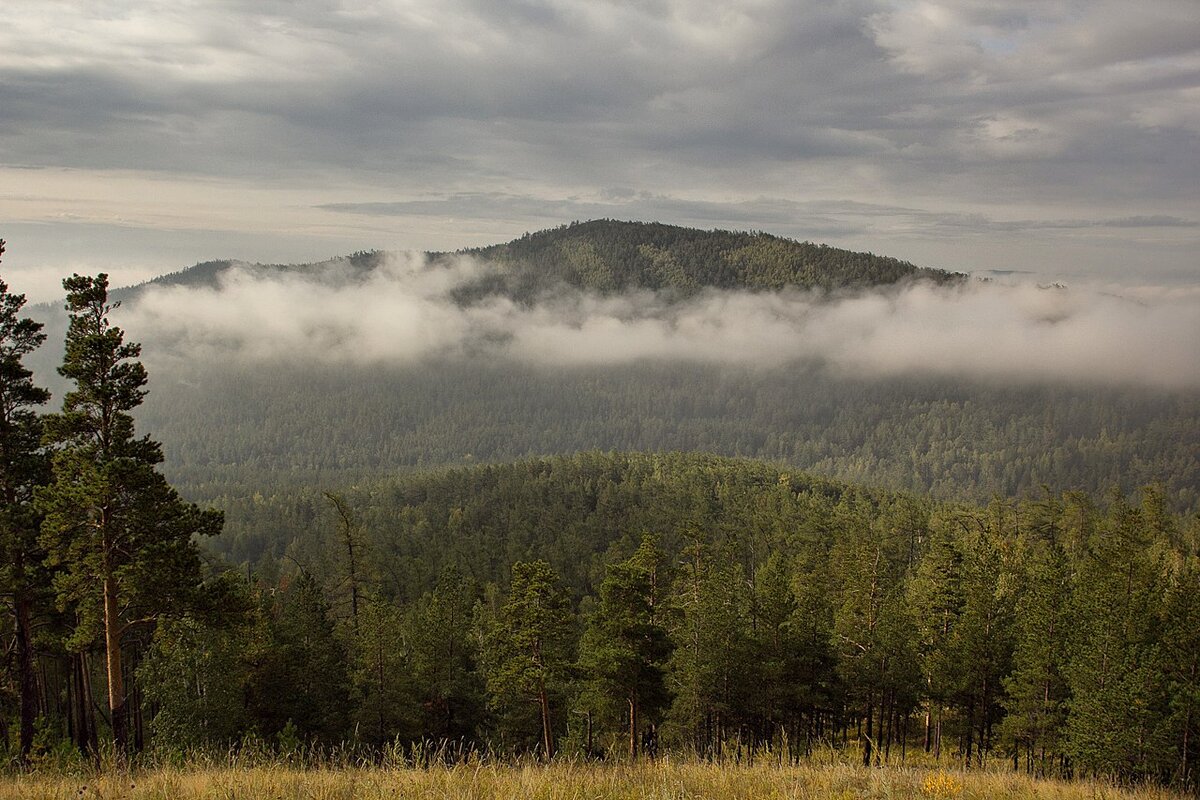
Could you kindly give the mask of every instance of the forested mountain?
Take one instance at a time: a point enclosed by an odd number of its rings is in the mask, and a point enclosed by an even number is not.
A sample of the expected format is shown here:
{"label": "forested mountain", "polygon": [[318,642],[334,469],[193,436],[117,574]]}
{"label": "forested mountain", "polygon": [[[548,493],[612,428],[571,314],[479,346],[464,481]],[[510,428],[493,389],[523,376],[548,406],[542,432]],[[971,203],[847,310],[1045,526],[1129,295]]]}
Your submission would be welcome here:
{"label": "forested mountain", "polygon": [[[775,291],[788,287],[825,290],[859,289],[917,279],[949,284],[963,280],[965,275],[921,267],[898,259],[794,240],[759,232],[708,231],[654,223],[594,220],[537,232],[500,245],[425,254],[432,266],[443,265],[463,256],[477,259],[485,268],[483,276],[456,292],[463,303],[496,293],[527,300],[558,285],[602,293],[639,289],[664,290],[684,297],[704,288]],[[334,284],[363,280],[387,260],[388,254],[372,250],[325,262],[298,265],[254,264],[229,260],[208,261],[111,294],[115,300],[128,300],[148,286],[216,286],[222,276],[235,266],[261,275],[278,274],[312,277]]]}
{"label": "forested mountain", "polygon": [[[192,331],[177,331],[171,341],[146,340],[154,383],[140,418],[164,440],[168,471],[190,497],[208,499],[262,486],[338,485],[392,471],[598,449],[705,452],[767,459],[847,480],[953,498],[978,500],[1077,489],[1098,493],[1158,483],[1174,509],[1196,509],[1200,500],[1200,395],[1189,389],[1165,389],[1082,379],[967,379],[912,370],[889,378],[835,368],[817,355],[762,368],[749,353],[746,365],[704,362],[702,353],[591,365],[514,359],[492,346],[515,331],[484,329],[445,354],[437,349],[438,327],[378,335],[435,340],[424,358],[358,360],[350,347],[326,358],[324,347],[375,332],[345,328],[345,307],[326,323],[320,310],[348,286],[367,286],[352,302],[386,289],[387,253],[359,253],[335,261],[289,266],[209,262],[112,295],[134,309],[147,289],[212,291],[218,305],[236,293],[215,288],[235,266],[252,276],[249,290],[274,298],[280,285],[269,276],[288,275],[303,287],[275,312],[287,318],[298,301],[312,307],[293,343],[265,348],[274,357],[243,358],[272,333],[248,326],[226,344],[219,330],[207,350],[171,349]],[[464,255],[477,264],[414,315],[470,326],[476,318],[454,316],[473,303],[498,316],[509,313],[486,298],[534,302],[538,296],[580,290],[624,298],[639,290],[654,296],[648,315],[703,290],[720,302],[724,290],[754,290],[762,297],[780,289],[882,289],[915,280],[956,284],[964,277],[891,259],[757,233],[695,230],[660,224],[599,220],[562,226],[489,247],[430,255],[417,273],[448,267]],[[564,311],[538,306],[530,314],[550,314],[555,325],[528,334],[540,341],[587,325],[573,309],[588,302],[575,298]],[[50,345],[30,358],[52,391],[58,355]],[[753,313],[816,313],[763,305]],[[719,339],[730,318],[717,316],[713,330]],[[638,312],[606,310],[605,322]],[[52,323],[46,330],[52,343],[61,335]],[[670,333],[680,321],[668,318],[661,326]]]}
{"label": "forested mountain", "polygon": [[[1192,785],[1200,737],[1200,520],[1197,509],[1200,398],[1194,390],[1052,377],[963,381],[911,365],[894,375],[824,359],[822,351],[753,360],[739,343],[724,360],[705,358],[745,313],[702,315],[733,298],[764,314],[806,317],[837,301],[824,292],[769,294],[771,286],[857,288],[920,276],[905,265],[831,255],[822,278],[769,256],[783,240],[618,224],[605,250],[588,237],[614,223],[589,223],[527,237],[490,253],[496,272],[462,269],[449,254],[393,266],[373,253],[301,268],[304,280],[260,280],[265,267],[219,282],[230,264],[217,261],[125,296],[132,320],[157,334],[149,384],[140,349],[112,321],[106,276],[68,278],[70,312],[61,375],[72,386],[59,415],[35,412],[47,399],[25,362],[44,337],[37,321],[17,318],[24,301],[2,285],[8,402],[0,595],[9,601],[0,639],[0,747],[19,765],[98,754],[111,741],[118,754],[271,751],[289,756],[335,746],[354,759],[399,752],[455,758],[469,751],[637,757],[664,748],[714,759],[758,751],[800,758],[821,746],[876,765],[921,747],[930,759],[982,766],[999,756],[1032,773]],[[601,350],[626,324],[676,347],[612,362],[554,358],[520,341],[598,331]],[[663,307],[699,311],[700,338],[671,340],[672,331],[698,322]],[[712,245],[679,273],[660,255]],[[891,304],[907,290],[891,287],[854,311]],[[956,301],[966,295],[918,285],[920,298]],[[1036,296],[1036,325],[1060,325]],[[705,290],[672,279],[690,271],[707,281]]]}
{"label": "forested mountain", "polygon": [[[688,295],[704,287],[774,291],[789,287],[830,290],[887,285],[908,279],[923,279],[942,283],[960,280],[965,276],[916,266],[901,260],[757,233],[705,231],[661,224],[596,220],[529,234],[509,243],[460,251],[499,267],[497,273],[463,292],[463,296],[499,289],[519,297],[528,297],[556,281],[576,288],[607,292],[644,288]],[[436,254],[435,261],[447,255]]]}

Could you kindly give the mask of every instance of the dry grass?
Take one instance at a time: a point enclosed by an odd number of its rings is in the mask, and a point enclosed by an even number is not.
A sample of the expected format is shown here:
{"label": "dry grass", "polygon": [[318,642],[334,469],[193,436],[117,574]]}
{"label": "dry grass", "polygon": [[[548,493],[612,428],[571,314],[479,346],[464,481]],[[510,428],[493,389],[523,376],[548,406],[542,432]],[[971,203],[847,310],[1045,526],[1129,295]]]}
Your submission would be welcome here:
{"label": "dry grass", "polygon": [[303,769],[281,765],[244,768],[188,768],[57,776],[31,774],[0,778],[0,800],[118,800],[385,800],[506,800],[519,797],[542,800],[682,800],[686,798],[832,800],[871,798],[938,800],[1013,800],[1031,798],[1054,800],[1180,800],[1181,796],[1159,788],[1121,789],[1100,783],[1043,781],[1012,774],[888,768],[870,769],[842,764],[783,767],[760,763],[752,766],[663,760],[655,764],[556,763],[552,766],[476,763],[426,769],[344,768]]}

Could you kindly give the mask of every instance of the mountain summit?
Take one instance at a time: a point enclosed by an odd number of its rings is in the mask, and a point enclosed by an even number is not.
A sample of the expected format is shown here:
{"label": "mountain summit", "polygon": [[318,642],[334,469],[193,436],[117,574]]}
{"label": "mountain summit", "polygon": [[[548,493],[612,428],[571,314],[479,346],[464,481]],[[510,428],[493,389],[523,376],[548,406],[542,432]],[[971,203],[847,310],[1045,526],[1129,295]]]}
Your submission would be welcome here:
{"label": "mountain summit", "polygon": [[827,290],[885,285],[913,279],[927,279],[941,284],[965,279],[963,274],[919,267],[905,261],[784,238],[760,232],[707,231],[655,223],[595,220],[532,233],[508,243],[460,251],[497,265],[509,289],[520,295],[556,282],[600,292],[642,288],[690,294],[702,288],[739,289],[776,291],[789,287]]}
{"label": "mountain summit", "polygon": [[[706,288],[778,291],[788,287],[825,290],[869,288],[916,279],[948,284],[965,279],[966,275],[921,267],[898,259],[793,240],[760,232],[708,231],[663,224],[606,220],[573,223],[525,235],[506,243],[449,252],[427,253],[430,263],[437,266],[467,255],[489,266],[481,277],[456,291],[457,299],[466,302],[496,293],[527,300],[561,285],[601,293],[646,289],[686,296]],[[309,265],[252,265],[234,261],[210,261],[150,281],[156,285],[216,286],[220,276],[234,266],[263,273],[286,272],[333,283],[352,282],[371,274],[388,255],[373,250]],[[136,289],[115,291],[117,299],[136,293]]]}

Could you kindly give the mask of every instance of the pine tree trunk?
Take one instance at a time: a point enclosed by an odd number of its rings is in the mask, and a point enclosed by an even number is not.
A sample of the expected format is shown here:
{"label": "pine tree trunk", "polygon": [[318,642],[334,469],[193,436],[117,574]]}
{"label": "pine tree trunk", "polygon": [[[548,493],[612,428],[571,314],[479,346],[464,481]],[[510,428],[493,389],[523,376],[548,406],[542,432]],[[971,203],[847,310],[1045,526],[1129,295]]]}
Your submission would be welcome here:
{"label": "pine tree trunk", "polygon": [[23,593],[16,599],[16,647],[19,693],[19,751],[22,761],[27,759],[32,747],[38,704],[38,686],[34,660],[34,654],[32,636],[32,603]]}
{"label": "pine tree trunk", "polygon": [[92,704],[92,692],[87,655],[82,652],[71,656],[72,671],[73,701],[71,705],[71,715],[74,720],[73,740],[80,752],[98,756],[98,742]]}
{"label": "pine tree trunk", "polygon": [[638,741],[637,737],[638,723],[638,704],[635,696],[631,694],[628,699],[629,708],[630,726],[629,739],[631,760],[636,759],[638,752]]}
{"label": "pine tree trunk", "polygon": [[548,697],[544,684],[539,685],[539,693],[538,697],[541,713],[543,744],[545,755],[548,762],[552,760],[554,756],[554,745],[551,724]]}
{"label": "pine tree trunk", "polygon": [[120,622],[115,577],[105,576],[103,589],[106,661],[108,700],[115,748],[118,753],[124,753],[128,745],[128,735],[125,704],[125,692],[119,631]]}
{"label": "pine tree trunk", "polygon": [[863,765],[868,768],[871,764],[872,748],[873,701],[872,697],[868,696],[863,753]]}

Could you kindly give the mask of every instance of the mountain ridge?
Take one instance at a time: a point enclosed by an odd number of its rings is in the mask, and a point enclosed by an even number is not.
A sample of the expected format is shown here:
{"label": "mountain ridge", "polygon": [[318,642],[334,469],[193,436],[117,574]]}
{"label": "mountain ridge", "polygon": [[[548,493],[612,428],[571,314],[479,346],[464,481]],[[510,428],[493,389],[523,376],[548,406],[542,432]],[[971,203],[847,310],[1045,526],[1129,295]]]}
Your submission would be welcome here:
{"label": "mountain ridge", "polygon": [[[431,266],[446,265],[461,257],[472,257],[492,267],[481,276],[456,290],[455,298],[464,304],[495,293],[528,300],[559,285],[602,293],[649,289],[685,297],[707,288],[776,291],[791,288],[828,291],[864,289],[915,280],[945,284],[966,281],[966,274],[919,266],[903,260],[782,237],[760,231],[704,230],[660,223],[601,219],[567,224],[530,233],[507,242],[452,251],[425,251]],[[350,281],[367,277],[390,257],[388,251],[361,251],[345,256],[301,264],[263,264],[231,259],[209,260],[135,285],[112,290],[113,300],[129,299],[151,286],[217,287],[223,274],[237,266],[266,274],[281,272],[312,277],[333,276]]]}

